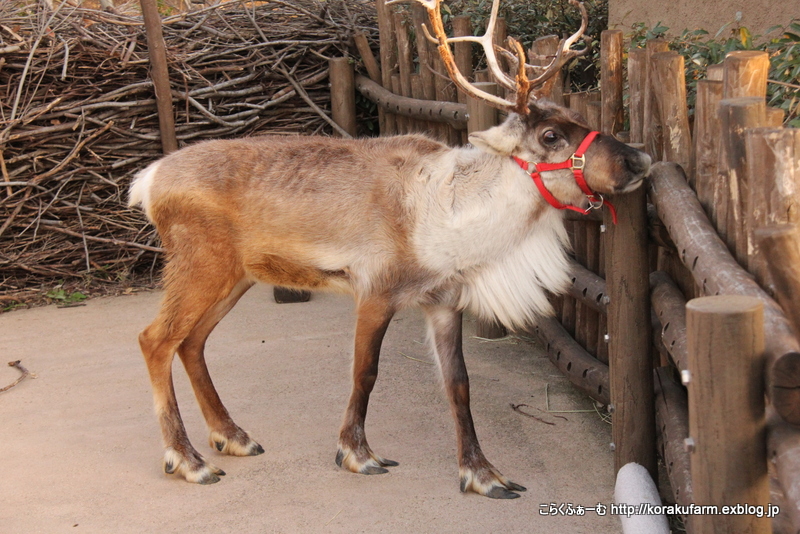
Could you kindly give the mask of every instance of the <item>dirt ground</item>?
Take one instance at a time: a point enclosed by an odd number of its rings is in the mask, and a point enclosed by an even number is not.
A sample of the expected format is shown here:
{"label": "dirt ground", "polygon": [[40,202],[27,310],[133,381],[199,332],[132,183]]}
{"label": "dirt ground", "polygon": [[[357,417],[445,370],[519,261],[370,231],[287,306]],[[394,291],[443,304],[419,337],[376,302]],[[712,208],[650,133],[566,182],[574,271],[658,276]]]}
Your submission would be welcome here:
{"label": "dirt ground", "polygon": [[[518,500],[498,501],[459,492],[453,424],[437,372],[423,343],[425,326],[420,311],[408,310],[395,317],[384,343],[380,374],[371,401],[366,431],[375,453],[401,463],[386,475],[364,476],[343,471],[334,464],[338,429],[349,393],[353,306],[348,297],[317,294],[309,303],[276,305],[267,286],[253,288],[217,329],[209,341],[206,358],[222,398],[235,420],[266,448],[266,454],[245,458],[222,456],[208,446],[206,430],[183,370],[175,363],[177,393],[189,435],[198,450],[228,473],[218,485],[197,486],[161,472],[162,446],[145,367],[135,337],[157,312],[159,292],[90,300],[84,307],[25,309],[0,315],[0,388],[16,379],[18,372],[3,362],[17,359],[38,376],[0,394],[0,529],[1,533],[126,532],[427,533],[471,532],[603,534],[620,532],[619,518],[588,512],[583,516],[549,516],[539,513],[551,503],[591,506],[610,503],[613,495],[613,457],[609,450],[610,426],[593,412],[547,414],[544,409],[567,411],[592,409],[592,403],[568,384],[534,343],[513,338],[488,343],[473,337],[474,322],[465,324],[465,351],[471,379],[473,415],[484,452],[502,473],[529,489]],[[511,410],[510,403],[529,405],[523,409],[555,425],[549,425]]]}

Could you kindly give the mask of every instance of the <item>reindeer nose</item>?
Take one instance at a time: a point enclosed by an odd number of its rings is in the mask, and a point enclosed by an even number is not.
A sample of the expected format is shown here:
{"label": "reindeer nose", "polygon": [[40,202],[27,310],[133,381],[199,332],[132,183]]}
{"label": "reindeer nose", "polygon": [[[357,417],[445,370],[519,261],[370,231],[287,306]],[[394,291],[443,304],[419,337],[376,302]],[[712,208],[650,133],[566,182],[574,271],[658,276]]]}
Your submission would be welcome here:
{"label": "reindeer nose", "polygon": [[637,153],[632,154],[625,158],[625,163],[626,167],[632,174],[644,176],[648,173],[651,165],[651,158],[646,152],[637,151]]}

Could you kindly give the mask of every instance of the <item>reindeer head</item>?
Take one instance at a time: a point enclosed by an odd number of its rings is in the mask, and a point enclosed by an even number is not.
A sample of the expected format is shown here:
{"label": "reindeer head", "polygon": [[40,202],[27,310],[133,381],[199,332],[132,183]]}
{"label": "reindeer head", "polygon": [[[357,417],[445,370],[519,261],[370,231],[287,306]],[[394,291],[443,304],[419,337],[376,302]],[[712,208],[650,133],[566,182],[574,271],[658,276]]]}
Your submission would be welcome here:
{"label": "reindeer head", "polygon": [[[510,156],[531,166],[525,170],[535,171],[537,164],[553,164],[570,162],[570,167],[554,170],[544,170],[539,174],[544,186],[562,204],[588,209],[593,198],[581,188],[571,167],[573,157],[592,131],[581,116],[574,112],[545,100],[530,103],[527,115],[511,114],[503,124],[484,131],[471,134],[469,140],[475,146],[487,152],[502,156]],[[582,174],[589,189],[593,192],[613,194],[632,191],[641,184],[650,167],[650,157],[645,153],[630,147],[609,135],[597,134],[585,150],[583,157]]]}
{"label": "reindeer head", "polygon": [[[569,61],[587,50],[573,50],[571,46],[581,39],[588,24],[588,15],[582,2],[569,0],[582,13],[581,27],[571,36],[561,40],[557,52],[546,67],[528,65],[522,45],[512,37],[508,37],[508,49],[495,46],[493,36],[500,0],[493,0],[491,15],[484,35],[447,38],[440,10],[441,0],[415,0],[427,8],[434,36],[423,26],[427,37],[438,45],[438,50],[453,82],[466,93],[510,114],[502,125],[470,135],[470,143],[493,154],[514,157],[524,169],[536,168],[532,176],[545,197],[552,196],[554,206],[587,208],[593,203],[602,203],[602,198],[593,192],[614,193],[631,191],[639,185],[649,170],[650,156],[618,141],[611,136],[593,133],[584,119],[576,113],[539,98],[540,91],[548,86],[559,69]],[[479,43],[484,49],[488,66],[495,80],[514,94],[513,100],[489,94],[471,84],[457,69],[450,44],[464,41]],[[502,54],[513,67],[513,77],[501,69],[497,54]],[[567,162],[571,165],[555,170],[547,169]]]}

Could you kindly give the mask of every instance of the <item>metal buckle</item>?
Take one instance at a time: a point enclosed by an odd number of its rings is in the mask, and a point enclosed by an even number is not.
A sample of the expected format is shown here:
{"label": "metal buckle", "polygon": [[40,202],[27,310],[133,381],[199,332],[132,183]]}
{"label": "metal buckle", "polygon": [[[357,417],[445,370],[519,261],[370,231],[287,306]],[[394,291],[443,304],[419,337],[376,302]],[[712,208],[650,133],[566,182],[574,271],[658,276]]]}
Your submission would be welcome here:
{"label": "metal buckle", "polygon": [[591,210],[595,210],[600,209],[604,206],[604,197],[600,194],[595,193],[595,196],[587,196],[589,203],[589,208],[585,209],[585,213],[589,213]]}
{"label": "metal buckle", "polygon": [[571,157],[572,165],[572,170],[582,170],[585,166],[585,155],[577,156],[574,153]]}

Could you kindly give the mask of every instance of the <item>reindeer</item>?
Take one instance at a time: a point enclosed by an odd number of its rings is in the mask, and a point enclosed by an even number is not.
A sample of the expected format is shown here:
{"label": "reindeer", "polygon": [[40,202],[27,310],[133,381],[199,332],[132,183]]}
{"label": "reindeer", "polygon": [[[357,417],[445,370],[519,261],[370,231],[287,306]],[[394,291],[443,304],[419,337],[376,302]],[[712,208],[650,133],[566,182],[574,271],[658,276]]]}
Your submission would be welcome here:
{"label": "reindeer", "polygon": [[[512,38],[505,53],[516,72],[513,77],[501,69],[491,39],[499,2],[495,0],[484,37],[447,38],[437,0],[418,0],[427,8],[436,41],[450,75],[459,88],[509,113],[502,125],[470,135],[471,146],[454,148],[420,135],[350,140],[319,137],[261,137],[203,142],[168,155],[138,173],[130,188],[130,205],[140,205],[159,232],[168,257],[163,276],[164,296],[157,318],[139,335],[165,445],[164,470],[199,484],[216,483],[224,472],[204,458],[190,443],[182,422],[172,384],[171,365],[176,351],[182,361],[210,431],[210,443],[219,453],[241,456],[262,454],[265,450],[233,421],[215,390],[204,360],[204,343],[216,325],[256,281],[302,289],[347,292],[354,296],[357,311],[352,390],[339,435],[336,464],[360,474],[379,474],[398,464],[375,454],[368,444],[364,427],[369,397],[376,381],[381,343],[394,312],[409,306],[421,307],[426,317],[431,349],[436,357],[456,425],[461,489],[494,498],[515,498],[526,489],[502,476],[484,456],[476,436],[470,409],[469,383],[462,352],[462,314],[465,310],[517,330],[552,312],[547,295],[563,292],[569,282],[568,242],[561,209],[586,212],[603,204],[603,193],[623,193],[638,188],[649,169],[650,157],[590,128],[578,114],[534,97],[558,69],[578,53],[571,48],[587,27],[587,14],[581,3],[582,27],[562,43],[551,64],[532,80],[521,45]],[[509,100],[479,91],[458,72],[449,46],[459,39],[482,43],[494,77],[516,95]]]}

